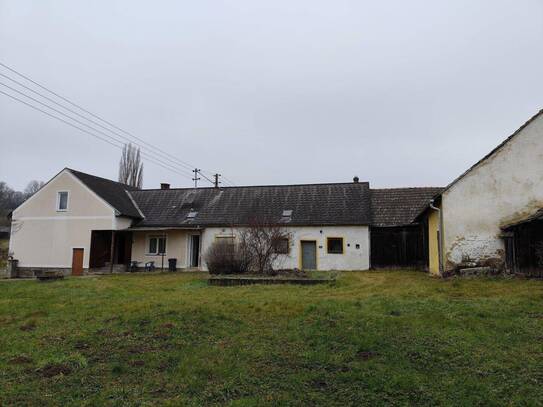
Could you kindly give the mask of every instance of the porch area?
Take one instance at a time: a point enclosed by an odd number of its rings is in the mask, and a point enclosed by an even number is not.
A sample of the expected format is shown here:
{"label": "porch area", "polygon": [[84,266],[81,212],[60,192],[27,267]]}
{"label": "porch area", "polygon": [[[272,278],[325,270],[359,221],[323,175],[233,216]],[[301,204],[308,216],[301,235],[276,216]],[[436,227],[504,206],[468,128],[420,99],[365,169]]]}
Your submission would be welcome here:
{"label": "porch area", "polygon": [[171,270],[171,264],[178,270],[199,270],[202,262],[201,243],[201,230],[151,229],[149,230],[126,230],[121,231],[109,230],[92,231],[89,264],[89,272],[97,274],[136,271],[162,271]]}
{"label": "porch area", "polygon": [[131,260],[132,242],[133,238],[132,233],[127,231],[105,230],[93,230],[91,233],[91,240],[89,262],[89,272],[99,274],[104,273],[123,272],[128,271]]}

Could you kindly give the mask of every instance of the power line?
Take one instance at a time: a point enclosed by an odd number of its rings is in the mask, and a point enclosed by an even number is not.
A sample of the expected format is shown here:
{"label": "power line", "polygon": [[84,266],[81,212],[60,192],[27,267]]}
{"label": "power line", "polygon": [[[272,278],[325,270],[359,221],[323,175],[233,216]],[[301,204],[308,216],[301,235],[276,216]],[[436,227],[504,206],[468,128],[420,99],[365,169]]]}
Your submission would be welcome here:
{"label": "power line", "polygon": [[[95,134],[63,119],[18,98],[5,92],[0,90],[0,93],[11,98],[12,99],[24,104],[29,107],[38,111],[50,117],[60,121],[83,132],[122,150],[124,145],[125,144],[119,145],[114,143],[109,140]],[[176,169],[168,166],[163,163],[158,162],[151,158],[145,152],[140,153],[149,161],[164,168],[173,172],[180,175],[190,178],[191,176],[177,171]]]}
{"label": "power line", "polygon": [[223,180],[227,181],[229,183],[233,186],[236,186],[236,184],[229,179],[223,175],[222,176]]}
{"label": "power line", "polygon": [[1,62],[0,61],[0,65],[14,73],[29,81],[42,89],[47,91],[66,102],[75,107],[79,109],[93,117],[126,134],[138,140],[143,143],[156,149],[160,151],[164,154],[171,157],[176,160],[184,164],[189,166],[189,168],[193,168],[194,166],[177,158],[174,156],[162,150],[157,147],[153,146],[145,141],[127,131],[126,131],[110,122],[84,108],[83,107],[53,91],[45,86],[37,82],[25,75]]}
{"label": "power line", "polygon": [[[125,140],[143,149],[139,144],[134,142],[129,138],[104,126],[97,122],[59,103],[53,99],[46,96],[38,92],[16,80],[4,74],[0,73],[0,77],[1,76],[32,92],[37,95],[74,114],[113,134],[124,139]],[[160,159],[165,159],[174,164],[175,165],[180,165],[177,160],[173,160],[161,153],[155,153],[153,150],[154,155],[160,156]],[[22,94],[27,97],[31,98],[25,94],[18,91],[4,84],[4,86],[8,87],[18,93]],[[150,145],[149,146],[156,150],[161,151],[157,147]],[[193,167],[183,164],[181,165],[189,169]]]}
{"label": "power line", "polygon": [[[71,120],[96,132],[101,134],[106,137],[120,143],[124,144],[124,142],[113,137],[108,134],[101,131],[85,123],[66,114],[61,111],[46,104],[32,97],[27,95],[23,92],[18,91],[10,86],[0,82],[0,85],[4,86],[13,91],[45,107],[54,111]],[[178,169],[169,164],[163,162],[161,163],[170,166],[168,167],[174,168],[179,171],[185,171],[182,169]],[[161,160],[161,157],[152,156],[154,159]],[[149,156],[149,151],[145,153]],[[142,150],[142,155],[144,152]]]}
{"label": "power line", "polygon": [[[153,149],[154,149],[166,156],[171,157],[169,160],[174,160],[187,169],[194,168],[194,166],[155,146],[136,136],[93,113],[76,103],[64,97],[41,84],[35,81],[29,77],[1,62],[0,61],[0,66],[2,66],[10,71],[32,83],[42,89],[46,91],[95,118],[121,132],[137,140]],[[73,113],[76,113],[55,101],[54,103]],[[0,74],[1,75],[19,84],[19,83],[6,75]],[[97,125],[97,123],[83,116],[78,115]],[[33,92],[45,98],[50,99],[32,90]],[[107,130],[122,137],[108,128]],[[209,178],[205,177],[208,181],[213,182]],[[30,90],[31,90],[24,85],[20,85]]]}

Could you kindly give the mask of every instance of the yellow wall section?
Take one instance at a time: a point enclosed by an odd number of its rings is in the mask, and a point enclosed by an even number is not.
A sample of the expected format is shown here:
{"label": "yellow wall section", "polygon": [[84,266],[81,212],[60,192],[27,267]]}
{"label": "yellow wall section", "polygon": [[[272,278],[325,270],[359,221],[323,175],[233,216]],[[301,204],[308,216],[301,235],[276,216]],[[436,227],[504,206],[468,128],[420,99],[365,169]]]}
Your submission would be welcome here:
{"label": "yellow wall section", "polygon": [[431,274],[439,275],[439,252],[438,241],[439,219],[439,215],[437,211],[433,210],[429,210],[428,222],[429,252],[429,270]]}

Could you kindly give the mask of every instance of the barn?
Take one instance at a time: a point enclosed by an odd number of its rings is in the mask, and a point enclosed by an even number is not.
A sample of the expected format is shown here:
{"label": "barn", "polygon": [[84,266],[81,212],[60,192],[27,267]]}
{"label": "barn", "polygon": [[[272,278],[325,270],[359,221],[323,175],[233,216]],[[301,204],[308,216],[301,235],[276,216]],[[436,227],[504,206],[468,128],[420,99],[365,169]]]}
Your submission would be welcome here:
{"label": "barn", "polygon": [[491,272],[507,272],[541,276],[543,268],[543,110],[535,115],[499,145],[452,182],[441,192],[434,197],[433,203],[427,206],[416,220],[427,225],[429,269],[434,274],[446,275],[457,272],[469,272],[479,268]]}

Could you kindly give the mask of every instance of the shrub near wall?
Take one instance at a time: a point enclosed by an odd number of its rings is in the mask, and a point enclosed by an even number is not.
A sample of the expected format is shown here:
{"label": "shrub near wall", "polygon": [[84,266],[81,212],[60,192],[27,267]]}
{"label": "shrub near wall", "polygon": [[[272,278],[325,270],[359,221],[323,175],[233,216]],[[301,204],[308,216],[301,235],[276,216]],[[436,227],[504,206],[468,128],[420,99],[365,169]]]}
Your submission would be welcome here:
{"label": "shrub near wall", "polygon": [[247,273],[249,269],[249,263],[250,261],[238,244],[225,241],[216,241],[211,246],[206,253],[204,257],[210,274],[238,274]]}

